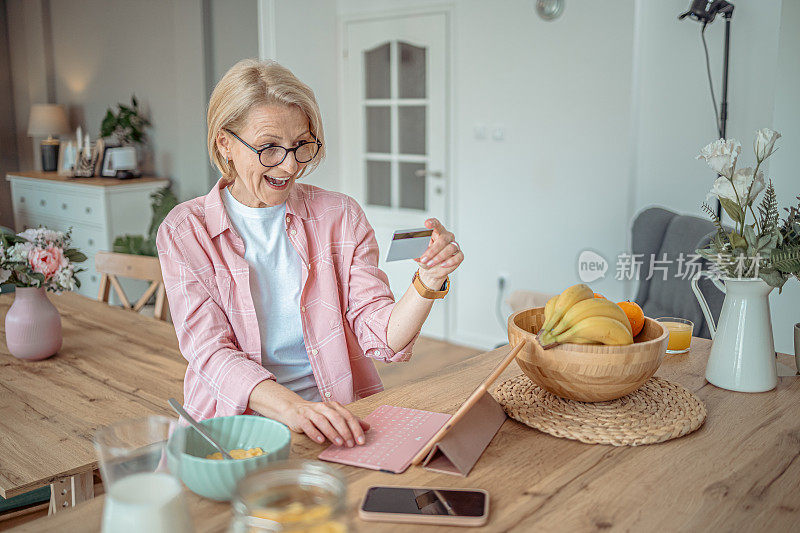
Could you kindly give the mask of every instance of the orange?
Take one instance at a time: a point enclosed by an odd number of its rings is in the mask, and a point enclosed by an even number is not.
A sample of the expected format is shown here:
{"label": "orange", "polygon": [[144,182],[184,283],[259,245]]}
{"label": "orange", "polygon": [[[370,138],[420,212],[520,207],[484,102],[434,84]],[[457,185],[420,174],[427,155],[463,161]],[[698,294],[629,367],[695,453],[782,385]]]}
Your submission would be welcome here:
{"label": "orange", "polygon": [[602,294],[596,293],[592,293],[594,294],[594,298],[599,298],[606,299]]}
{"label": "orange", "polygon": [[640,333],[644,325],[644,314],[642,308],[634,302],[627,301],[617,303],[625,313],[630,323],[632,329],[632,333],[634,337]]}

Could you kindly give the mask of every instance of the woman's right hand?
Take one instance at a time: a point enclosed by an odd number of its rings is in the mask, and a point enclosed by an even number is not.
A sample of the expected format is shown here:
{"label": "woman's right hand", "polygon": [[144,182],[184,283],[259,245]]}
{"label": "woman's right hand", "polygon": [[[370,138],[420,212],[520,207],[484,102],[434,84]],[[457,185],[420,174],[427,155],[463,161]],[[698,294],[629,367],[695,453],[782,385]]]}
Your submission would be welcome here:
{"label": "woman's right hand", "polygon": [[323,443],[326,439],[337,445],[351,447],[366,442],[364,432],[369,429],[369,424],[355,416],[339,403],[334,401],[324,402],[314,402],[305,400],[294,392],[272,380],[264,380],[256,385],[251,392],[248,406],[256,412],[285,424],[293,431],[303,433],[316,442]]}
{"label": "woman's right hand", "polygon": [[294,431],[304,433],[315,442],[323,443],[326,439],[337,445],[350,447],[366,442],[364,432],[370,428],[368,423],[358,418],[337,402],[333,401],[325,402],[314,402],[302,400],[291,405],[285,424]]}

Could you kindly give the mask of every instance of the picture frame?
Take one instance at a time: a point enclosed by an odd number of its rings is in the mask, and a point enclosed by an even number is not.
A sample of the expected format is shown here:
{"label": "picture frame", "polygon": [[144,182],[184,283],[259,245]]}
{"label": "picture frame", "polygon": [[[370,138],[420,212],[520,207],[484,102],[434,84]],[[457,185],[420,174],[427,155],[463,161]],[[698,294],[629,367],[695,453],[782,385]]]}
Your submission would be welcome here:
{"label": "picture frame", "polygon": [[72,177],[93,177],[98,175],[105,144],[102,138],[97,140],[93,146],[92,146],[90,158],[88,159],[82,154],[78,154]]}
{"label": "picture frame", "polygon": [[111,157],[110,157],[113,153],[113,148],[118,148],[120,145],[112,144],[104,146],[103,152],[98,159],[99,161],[99,166],[97,175],[101,177],[116,177],[116,170],[110,167]]}
{"label": "picture frame", "polygon": [[63,176],[72,176],[77,162],[77,148],[75,143],[71,138],[65,141],[67,142],[62,141],[59,153],[57,168],[58,175]]}
{"label": "picture frame", "polygon": [[103,157],[105,152],[105,143],[103,138],[99,138],[96,142],[94,146],[92,151],[93,173],[94,176],[99,176]]}

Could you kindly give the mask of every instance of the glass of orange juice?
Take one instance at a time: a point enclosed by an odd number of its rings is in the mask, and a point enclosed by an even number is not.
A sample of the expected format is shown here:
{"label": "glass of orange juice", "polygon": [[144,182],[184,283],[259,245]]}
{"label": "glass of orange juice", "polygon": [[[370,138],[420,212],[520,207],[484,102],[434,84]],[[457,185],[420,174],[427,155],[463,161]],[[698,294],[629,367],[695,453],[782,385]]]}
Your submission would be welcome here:
{"label": "glass of orange juice", "polygon": [[669,331],[668,345],[666,350],[666,354],[670,355],[687,353],[690,349],[693,328],[694,324],[690,320],[674,317],[662,317],[655,320],[660,323]]}

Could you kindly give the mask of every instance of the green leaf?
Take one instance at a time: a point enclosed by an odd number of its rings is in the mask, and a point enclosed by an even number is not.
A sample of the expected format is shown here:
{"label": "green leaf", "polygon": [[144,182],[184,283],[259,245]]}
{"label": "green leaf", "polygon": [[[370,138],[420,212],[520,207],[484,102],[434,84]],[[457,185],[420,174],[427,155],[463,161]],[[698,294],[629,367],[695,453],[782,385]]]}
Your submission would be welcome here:
{"label": "green leaf", "polygon": [[748,244],[756,244],[757,240],[754,229],[752,225],[745,225],[744,228],[744,237]]}
{"label": "green leaf", "polygon": [[758,207],[759,217],[759,224],[762,234],[766,235],[774,232],[777,228],[779,216],[777,198],[772,181],[770,180],[763,197]]}
{"label": "green leaf", "polygon": [[69,249],[65,250],[64,254],[71,262],[76,263],[86,261],[87,256],[78,250],[73,248],[74,249]]}
{"label": "green leaf", "polygon": [[25,242],[25,239],[16,235],[12,233],[3,233],[0,237],[2,239],[4,248],[8,248],[18,243]]}
{"label": "green leaf", "polygon": [[776,271],[770,272],[759,272],[759,277],[771,286],[779,289],[779,292],[782,288],[782,287],[786,281],[786,277],[784,277],[781,273]]}
{"label": "green leaf", "polygon": [[713,209],[704,201],[701,208],[708,214],[715,226],[717,230],[715,237],[715,242],[717,243],[718,247],[722,247],[729,240],[726,231],[721,222],[714,209]]}
{"label": "green leaf", "polygon": [[123,253],[136,255],[157,256],[157,251],[154,242],[151,241],[140,235],[124,235],[115,239],[113,245],[113,251],[119,253]]}
{"label": "green leaf", "polygon": [[735,232],[731,232],[730,237],[730,241],[732,245],[735,249],[742,249],[747,250],[747,242],[744,237],[739,234]]}
{"label": "green leaf", "polygon": [[755,247],[759,251],[763,251],[770,250],[776,247],[780,236],[778,233],[774,233],[770,234],[765,234],[758,238]]}
{"label": "green leaf", "polygon": [[101,128],[101,136],[106,137],[112,135],[115,128],[116,123],[116,119],[111,110],[109,109],[106,114],[102,121]]}
{"label": "green leaf", "polygon": [[800,245],[781,250],[775,250],[771,255],[772,264],[774,268],[784,273],[796,275],[800,274]]}
{"label": "green leaf", "polygon": [[722,206],[731,219],[738,223],[743,223],[745,215],[741,207],[736,203],[726,198],[720,198],[720,202]]}
{"label": "green leaf", "polygon": [[177,198],[169,187],[164,187],[159,189],[150,195],[151,200],[152,218],[148,231],[148,235],[155,241],[156,235],[159,227],[170,211],[179,203]]}

